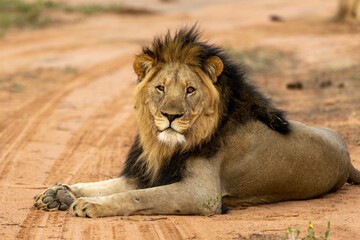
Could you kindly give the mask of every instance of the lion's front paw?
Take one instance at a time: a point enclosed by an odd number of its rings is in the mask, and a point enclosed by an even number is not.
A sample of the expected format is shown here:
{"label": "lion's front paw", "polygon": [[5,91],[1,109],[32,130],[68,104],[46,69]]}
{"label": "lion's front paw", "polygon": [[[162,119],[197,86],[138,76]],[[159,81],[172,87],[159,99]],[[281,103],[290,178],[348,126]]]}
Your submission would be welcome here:
{"label": "lion's front paw", "polygon": [[72,204],[70,209],[71,213],[75,216],[81,217],[85,217],[92,218],[101,217],[103,212],[101,203],[100,203],[93,201],[92,201],[88,198],[79,198]]}
{"label": "lion's front paw", "polygon": [[48,210],[46,211],[60,210],[64,211],[68,209],[68,208],[73,202],[76,198],[69,188],[66,186],[62,184],[54,184],[42,193],[36,196],[34,206],[39,209]]}

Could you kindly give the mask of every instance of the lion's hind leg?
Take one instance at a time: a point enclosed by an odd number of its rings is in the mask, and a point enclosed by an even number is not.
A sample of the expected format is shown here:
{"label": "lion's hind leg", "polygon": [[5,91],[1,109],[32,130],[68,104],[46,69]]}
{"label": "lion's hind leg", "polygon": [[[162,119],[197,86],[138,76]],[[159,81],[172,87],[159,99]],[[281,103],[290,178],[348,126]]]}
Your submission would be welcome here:
{"label": "lion's hind leg", "polygon": [[34,206],[39,209],[48,210],[46,211],[60,210],[64,211],[67,210],[74,201],[76,198],[75,196],[67,186],[62,184],[54,184],[47,189],[42,193],[36,196]]}

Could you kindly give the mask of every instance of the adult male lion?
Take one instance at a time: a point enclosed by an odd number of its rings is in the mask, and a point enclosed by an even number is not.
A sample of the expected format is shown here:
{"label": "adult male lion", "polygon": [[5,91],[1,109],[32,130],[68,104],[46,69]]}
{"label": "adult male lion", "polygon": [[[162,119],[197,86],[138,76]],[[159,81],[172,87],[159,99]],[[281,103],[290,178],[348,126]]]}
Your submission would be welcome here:
{"label": "adult male lion", "polygon": [[244,206],[289,200],[314,198],[338,189],[346,182],[360,184],[360,172],[351,164],[346,145],[338,134],[328,129],[309,127],[294,121],[286,121],[281,110],[277,109],[245,79],[242,68],[230,60],[222,49],[199,41],[199,35],[194,27],[181,29],[173,36],[169,33],[162,37],[156,38],[150,46],[144,47],[141,54],[136,57],[133,67],[138,76],[135,108],[137,113],[138,133],[131,149],[120,177],[106,181],[71,185],[55,184],[36,197],[35,206],[40,209],[51,210],[65,210],[71,205],[70,210],[75,216],[88,217],[99,217],[119,215],[148,214],[207,214],[220,213],[223,206]]}

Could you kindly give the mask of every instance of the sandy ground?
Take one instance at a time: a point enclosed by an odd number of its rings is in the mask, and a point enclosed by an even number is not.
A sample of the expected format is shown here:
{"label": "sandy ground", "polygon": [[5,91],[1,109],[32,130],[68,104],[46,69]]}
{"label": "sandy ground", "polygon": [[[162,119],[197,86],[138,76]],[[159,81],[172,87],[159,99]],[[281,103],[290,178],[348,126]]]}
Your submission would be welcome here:
{"label": "sandy ground", "polygon": [[[216,216],[148,216],[114,217],[98,219],[84,219],[73,217],[68,212],[47,212],[36,210],[32,207],[34,196],[54,182],[71,183],[104,180],[118,175],[136,130],[132,108],[135,77],[132,68],[133,56],[139,52],[141,45],[150,41],[153,36],[182,25],[198,22],[204,32],[204,37],[211,42],[225,46],[234,52],[255,51],[268,53],[270,68],[261,66],[249,76],[282,108],[287,110],[289,117],[313,125],[330,127],[340,132],[348,143],[354,166],[360,167],[360,27],[352,25],[340,25],[328,21],[335,12],[337,1],[315,0],[294,1],[290,0],[256,1],[180,1],[169,3],[152,2],[151,8],[160,12],[152,15],[101,15],[40,30],[13,31],[0,40],[0,239],[275,239],[281,239],[288,227],[301,227],[304,236],[308,221],[312,221],[319,236],[324,234],[327,221],[331,222],[331,240],[360,240],[360,187],[346,185],[339,191],[314,200],[286,202],[232,210],[228,214]],[[287,83],[300,82],[304,87],[300,90],[287,89]],[[271,22],[268,17],[273,14],[281,16],[284,22]]]}

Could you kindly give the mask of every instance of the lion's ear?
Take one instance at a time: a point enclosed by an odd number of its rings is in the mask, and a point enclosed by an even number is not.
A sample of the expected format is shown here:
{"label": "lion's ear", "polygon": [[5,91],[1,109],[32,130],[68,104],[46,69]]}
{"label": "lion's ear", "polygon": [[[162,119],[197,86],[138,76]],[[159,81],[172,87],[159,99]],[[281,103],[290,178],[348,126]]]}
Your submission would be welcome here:
{"label": "lion's ear", "polygon": [[219,57],[215,56],[211,56],[213,57],[208,58],[206,62],[211,76],[213,81],[215,82],[217,81],[217,77],[222,73],[224,66],[222,61]]}
{"label": "lion's ear", "polygon": [[136,74],[138,75],[139,79],[142,79],[146,74],[152,67],[154,62],[154,59],[148,55],[146,54],[142,54],[137,56],[136,57],[133,64],[133,68]]}

